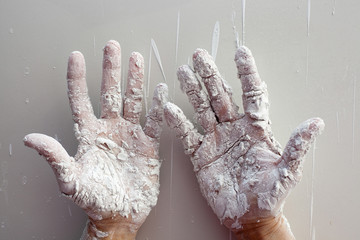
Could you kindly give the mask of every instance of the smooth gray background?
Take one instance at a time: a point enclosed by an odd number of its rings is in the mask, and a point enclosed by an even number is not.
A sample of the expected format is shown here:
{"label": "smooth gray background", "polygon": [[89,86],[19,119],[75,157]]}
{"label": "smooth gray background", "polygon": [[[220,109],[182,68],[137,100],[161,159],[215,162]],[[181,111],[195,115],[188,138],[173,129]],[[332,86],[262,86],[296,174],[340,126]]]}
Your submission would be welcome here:
{"label": "smooth gray background", "polygon": [[[180,92],[175,73],[178,66],[187,63],[197,46],[211,51],[212,33],[216,21],[220,22],[220,40],[216,61],[222,74],[232,86],[237,103],[241,105],[241,89],[233,60],[235,51],[232,16],[236,12],[236,29],[241,32],[242,7],[240,1],[190,0],[175,1],[157,0],[148,1],[112,0],[0,0],[0,185],[0,239],[80,239],[87,218],[78,207],[60,195],[53,173],[45,161],[33,150],[26,148],[22,142],[23,135],[33,132],[40,132],[58,138],[71,155],[75,154],[77,143],[72,131],[73,124],[67,98],[66,75],[67,58],[71,51],[78,50],[84,54],[87,62],[87,81],[94,109],[98,113],[103,45],[111,38],[119,41],[122,47],[125,77],[127,70],[127,58],[133,50],[143,53],[146,63],[146,80],[149,72],[150,38],[154,39],[158,47],[172,98],[192,119],[193,111],[184,94]],[[267,83],[270,96],[272,127],[276,138],[284,146],[292,130],[302,121],[313,116],[323,117],[327,128],[316,142],[316,146],[307,156],[303,180],[290,196],[285,206],[285,212],[297,239],[312,239],[311,231],[316,233],[316,239],[359,239],[358,222],[360,189],[360,83],[359,77],[360,57],[360,25],[359,2],[354,0],[341,1],[327,0],[311,1],[309,31],[308,37],[308,0],[248,0],[246,4],[245,43],[253,51],[261,76]],[[161,191],[158,202],[138,234],[138,240],[153,239],[162,240],[199,239],[216,240],[233,238],[220,223],[200,194],[190,161],[183,153],[181,143],[175,139],[172,145],[173,134],[165,127],[161,148],[163,163],[161,171]],[[151,93],[156,83],[164,81],[155,58],[152,53],[150,84]],[[178,55],[176,59],[176,39],[178,15],[180,19]],[[311,224],[311,200],[313,198],[312,228]]]}

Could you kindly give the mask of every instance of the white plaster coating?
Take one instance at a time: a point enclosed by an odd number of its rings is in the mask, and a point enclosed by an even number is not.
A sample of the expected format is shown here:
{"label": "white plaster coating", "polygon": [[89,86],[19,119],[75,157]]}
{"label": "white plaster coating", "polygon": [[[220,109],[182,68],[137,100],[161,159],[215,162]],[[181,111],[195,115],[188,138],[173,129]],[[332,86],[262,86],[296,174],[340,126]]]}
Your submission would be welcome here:
{"label": "white plaster coating", "polygon": [[115,118],[120,116],[122,108],[122,100],[120,83],[121,77],[121,51],[120,44],[114,40],[110,40],[106,45],[104,49],[103,66],[102,82],[101,89],[101,99],[102,107],[101,118]]}
{"label": "white plaster coating", "polygon": [[193,55],[193,63],[195,71],[200,75],[209,95],[211,106],[219,121],[220,122],[231,121],[235,120],[239,118],[237,111],[237,107],[234,103],[232,99],[232,92],[230,87],[219,73],[218,69],[213,60],[206,50],[201,49],[197,49]]}
{"label": "white plaster coating", "polygon": [[177,137],[181,139],[185,150],[186,154],[190,154],[197,150],[202,140],[202,136],[196,130],[193,125],[185,116],[181,109],[172,103],[169,102],[164,105],[164,115],[167,122],[170,127],[174,130]]}
{"label": "white plaster coating", "polygon": [[[192,161],[202,194],[221,222],[231,229],[240,229],[243,223],[251,222],[257,219],[278,216],[282,211],[285,199],[301,177],[301,167],[303,163],[303,158],[317,135],[321,133],[325,123],[320,119],[314,118],[306,121],[295,130],[282,154],[280,145],[274,138],[270,127],[268,94],[266,85],[259,77],[254,59],[249,49],[243,46],[237,50],[235,60],[242,84],[245,115],[241,115],[236,112],[237,108],[229,102],[222,100],[218,96],[228,96],[222,99],[231,99],[230,91],[226,88],[214,63],[205,50],[197,49],[194,54],[194,67],[197,73],[202,77],[210,97],[211,108],[194,74],[188,66],[179,67],[178,74],[182,89],[188,96],[200,120],[206,115],[208,109],[214,112],[219,120],[224,115],[226,120],[231,116],[238,116],[230,121],[216,122],[212,128],[206,126],[208,124],[200,124],[206,129],[210,129],[202,137],[176,105],[169,103],[165,104],[165,118],[168,124],[182,141],[186,152]],[[233,113],[219,110],[228,107]],[[186,139],[189,134],[198,136],[195,138]],[[190,152],[188,147],[193,145]]]}
{"label": "white plaster coating", "polygon": [[213,130],[217,122],[215,115],[211,107],[207,94],[203,91],[202,87],[195,74],[192,70],[188,65],[184,65],[178,68],[177,74],[180,84],[182,91],[186,93],[188,97],[190,102],[194,108],[196,113],[196,119],[204,129],[204,130],[208,132]]}
{"label": "white plaster coating", "polygon": [[140,117],[142,110],[143,87],[144,67],[144,60],[140,53],[134,52],[131,55],[129,62],[129,69],[128,74],[127,87],[125,95],[124,108],[124,118],[128,120],[133,123],[139,123]]}
{"label": "white plaster coating", "polygon": [[152,106],[147,115],[146,118],[144,129],[145,134],[155,139],[159,139],[160,137],[162,127],[163,123],[164,111],[164,105],[167,101],[168,97],[168,88],[166,84],[162,83],[161,83],[156,86],[154,92]]}
{"label": "white plaster coating", "polygon": [[[152,207],[156,204],[159,191],[159,171],[161,163],[158,155],[159,139],[163,114],[163,104],[167,97],[167,85],[159,84],[155,90],[154,103],[150,112],[155,113],[152,118],[155,122],[147,120],[143,131],[139,124],[135,124],[120,116],[120,91],[118,79],[120,72],[120,46],[114,41],[110,41],[105,48],[104,52],[103,71],[102,94],[103,98],[101,119],[95,119],[87,92],[85,77],[85,62],[81,53],[75,52],[69,57],[68,70],[68,95],[75,123],[74,128],[75,136],[79,142],[77,154],[71,158],[62,146],[54,139],[42,134],[29,134],[24,139],[25,145],[33,148],[46,158],[56,175],[61,192],[85,210],[91,220],[101,220],[119,216],[130,219],[131,223],[131,231],[136,231],[147,217]],[[142,56],[134,52],[130,61],[129,94],[134,94],[129,99],[141,101],[141,96],[135,88],[139,88],[138,83],[142,85],[143,69]],[[96,234],[95,238],[104,238],[107,233],[96,231],[90,225],[88,230]],[[139,110],[135,107],[132,111],[127,111],[133,113]]]}

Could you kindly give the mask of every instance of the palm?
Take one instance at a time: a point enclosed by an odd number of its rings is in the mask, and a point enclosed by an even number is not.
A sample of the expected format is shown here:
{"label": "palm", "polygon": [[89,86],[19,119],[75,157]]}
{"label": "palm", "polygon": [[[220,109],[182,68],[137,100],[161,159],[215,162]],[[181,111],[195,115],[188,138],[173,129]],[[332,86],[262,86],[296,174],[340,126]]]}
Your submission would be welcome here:
{"label": "palm", "polygon": [[41,154],[45,156],[55,173],[62,193],[71,199],[88,213],[91,219],[98,220],[119,216],[126,218],[137,228],[142,224],[151,209],[156,203],[159,190],[159,174],[160,164],[158,152],[163,112],[163,105],[167,95],[167,87],[163,83],[157,86],[154,94],[153,105],[148,114],[144,129],[139,124],[141,110],[144,64],[142,56],[138,53],[133,53],[130,58],[128,80],[124,103],[122,99],[120,85],[120,69],[121,65],[120,46],[116,41],[109,41],[104,50],[103,75],[101,94],[102,111],[100,120],[96,118],[93,112],[87,92],[85,76],[85,63],[82,54],[74,51],[69,58],[68,69],[68,94],[75,124],[75,135],[79,142],[78,150],[76,156],[71,158],[58,142],[52,138],[41,134],[28,134],[24,140],[26,145],[35,149]]}
{"label": "palm", "polygon": [[276,203],[272,206],[268,205],[264,201],[262,206],[258,205],[258,194],[270,192],[274,189],[275,182],[279,180],[279,176],[277,163],[280,157],[280,154],[275,145],[271,143],[265,134],[261,132],[259,133],[257,128],[248,123],[245,115],[243,118],[230,123],[217,124],[215,131],[206,135],[201,145],[194,155],[200,159],[207,158],[207,164],[199,167],[197,174],[201,189],[204,195],[217,215],[229,228],[236,227],[236,220],[243,222],[249,221],[263,217],[268,217],[272,213],[278,212],[281,205]]}
{"label": "palm", "polygon": [[277,216],[281,213],[284,200],[291,190],[301,178],[303,158],[315,137],[323,129],[323,123],[321,119],[317,118],[310,119],[299,126],[294,132],[285,148],[283,154],[279,145],[274,138],[270,128],[268,95],[266,85],[259,77],[254,60],[249,49],[243,46],[238,49],[235,59],[242,84],[243,94],[243,103],[245,114],[239,114],[237,106],[233,103],[231,89],[220,75],[214,62],[205,50],[198,49],[193,56],[195,71],[201,76],[208,94],[203,90],[194,73],[187,65],[179,68],[178,75],[182,88],[187,94],[195,110],[198,121],[205,131],[204,136],[197,132],[178,107],[170,103],[165,106],[165,116],[168,123],[183,141],[186,153],[190,155],[202,193],[217,216],[227,227],[235,230],[241,228],[242,224],[250,223],[258,220]]}
{"label": "palm", "polygon": [[157,142],[145,135],[140,126],[120,118],[115,120],[100,119],[93,125],[94,129],[88,130],[84,132],[93,133],[85,137],[85,141],[81,136],[79,139],[80,143],[78,153],[75,157],[75,162],[78,166],[79,171],[74,180],[77,184],[74,194],[69,195],[74,201],[88,212],[91,216],[95,215],[108,216],[116,212],[120,212],[122,216],[127,216],[131,215],[133,219],[142,222],[156,203],[159,187],[159,183],[158,178],[160,165],[157,152]]}

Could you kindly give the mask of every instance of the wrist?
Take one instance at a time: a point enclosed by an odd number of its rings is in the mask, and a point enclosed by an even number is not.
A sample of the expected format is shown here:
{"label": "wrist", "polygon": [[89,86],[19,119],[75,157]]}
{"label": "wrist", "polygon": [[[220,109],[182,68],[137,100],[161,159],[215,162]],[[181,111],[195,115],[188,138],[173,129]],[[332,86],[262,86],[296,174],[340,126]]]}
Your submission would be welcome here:
{"label": "wrist", "polygon": [[96,220],[89,218],[86,228],[81,239],[82,240],[98,239],[105,240],[135,240],[136,235],[139,228],[140,227],[131,222],[131,218],[126,218],[119,216],[114,217],[100,220]]}
{"label": "wrist", "polygon": [[291,231],[290,227],[286,218],[281,213],[279,216],[263,219],[259,219],[254,222],[243,224],[241,229],[232,231],[236,234],[235,235],[237,240],[295,240],[295,238]]}

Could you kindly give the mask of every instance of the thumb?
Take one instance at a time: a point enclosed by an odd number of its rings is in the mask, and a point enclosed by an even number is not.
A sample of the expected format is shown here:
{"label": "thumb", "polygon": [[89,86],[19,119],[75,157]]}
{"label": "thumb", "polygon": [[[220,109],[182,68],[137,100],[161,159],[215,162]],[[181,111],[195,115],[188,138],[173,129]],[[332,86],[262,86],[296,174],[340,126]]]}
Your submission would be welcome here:
{"label": "thumb", "polygon": [[315,139],[324,129],[325,125],[322,119],[318,118],[311,118],[302,123],[295,129],[290,138],[285,148],[281,158],[282,160],[280,164],[284,164],[286,168],[296,176],[301,177],[301,172],[304,161],[305,156]]}
{"label": "thumb", "polygon": [[74,189],[74,183],[76,168],[76,164],[72,157],[70,157],[66,151],[58,141],[51,137],[47,136],[43,134],[36,133],[32,133],[25,136],[23,140],[25,145],[36,150],[39,154],[45,157],[49,164],[52,168],[57,178],[59,185],[61,191],[66,194],[71,194]]}

